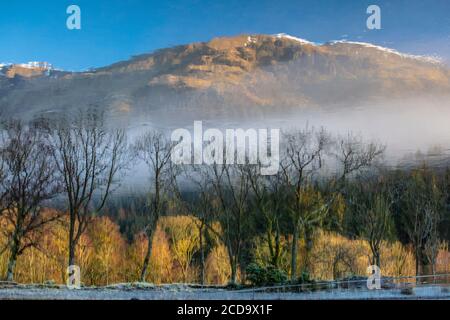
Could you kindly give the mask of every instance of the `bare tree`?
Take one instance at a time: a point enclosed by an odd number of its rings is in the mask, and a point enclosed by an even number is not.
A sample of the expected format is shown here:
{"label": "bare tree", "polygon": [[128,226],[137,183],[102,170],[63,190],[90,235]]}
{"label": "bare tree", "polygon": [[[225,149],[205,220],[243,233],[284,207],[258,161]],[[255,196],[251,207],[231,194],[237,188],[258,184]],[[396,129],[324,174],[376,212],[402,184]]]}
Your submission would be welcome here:
{"label": "bare tree", "polygon": [[361,136],[350,134],[346,136],[338,138],[335,144],[335,156],[338,162],[339,175],[338,182],[339,183],[338,188],[343,189],[343,184],[348,177],[355,173],[359,173],[365,170],[372,168],[376,161],[382,157],[385,151],[386,147],[383,145],[373,142],[366,143]]}
{"label": "bare tree", "polygon": [[431,271],[432,275],[436,275],[436,268],[438,253],[440,248],[441,242],[439,236],[439,229],[442,216],[439,208],[434,208],[430,206],[425,209],[425,219],[427,222],[430,231],[429,236],[424,246],[424,253],[427,257],[427,261],[431,267]]}
{"label": "bare tree", "polygon": [[[289,210],[293,223],[293,238],[291,248],[291,279],[295,279],[297,271],[297,254],[299,237],[302,231],[306,241],[306,259],[308,259],[309,252],[312,248],[313,233],[316,228],[320,227],[330,208],[336,199],[337,195],[343,191],[346,179],[353,174],[370,168],[378,158],[382,156],[385,147],[374,143],[365,143],[362,138],[350,134],[346,137],[333,140],[323,129],[318,131],[308,128],[286,135],[286,153],[281,165],[286,185],[290,190]],[[331,155],[337,159],[337,168],[339,172],[329,199],[321,199],[317,196],[315,201],[305,206],[304,196],[317,177],[323,166],[324,160]]]}
{"label": "bare tree", "polygon": [[[361,188],[357,191],[357,198],[354,198],[355,194],[351,194],[347,195],[351,206],[359,213],[362,218],[362,234],[368,239],[372,253],[371,263],[380,266],[380,249],[381,243],[386,234],[391,213],[390,208],[390,200],[376,191],[370,190],[368,181],[357,185]],[[366,143],[361,136],[350,134],[343,137],[338,137],[336,145],[335,156],[338,162],[338,168],[337,189],[341,192],[345,192],[345,184],[347,179],[355,174],[359,174],[372,169],[375,164],[384,154],[386,146],[372,142]]]}
{"label": "bare tree", "polygon": [[443,196],[437,185],[436,177],[425,168],[419,170],[415,170],[408,179],[401,181],[405,184],[400,192],[400,199],[398,207],[401,217],[401,224],[408,237],[409,242],[412,244],[416,261],[416,275],[423,275],[429,272],[428,268],[435,260],[439,238],[438,233],[438,227],[442,218],[441,212],[443,204]]}
{"label": "bare tree", "polygon": [[[202,284],[205,284],[206,280],[206,257],[205,246],[206,248],[205,237],[206,233],[211,226],[212,217],[213,217],[214,202],[211,182],[208,176],[208,171],[206,167],[201,165],[190,165],[184,172],[188,180],[193,183],[192,189],[195,194],[190,199],[183,199],[182,195],[179,193],[178,198],[182,200],[183,205],[186,211],[197,217],[196,222],[198,230],[200,255],[200,279]],[[176,190],[180,191],[177,187]]]}
{"label": "bare tree", "polygon": [[280,173],[270,176],[260,174],[260,165],[256,166],[246,166],[246,173],[248,176],[252,192],[251,197],[257,210],[263,218],[266,229],[264,239],[267,243],[269,250],[270,260],[270,264],[275,267],[279,267],[282,251],[282,247],[281,238],[282,234],[281,221],[286,212],[287,193],[285,184],[283,182],[283,175]]}
{"label": "bare tree", "polygon": [[[217,200],[217,218],[222,228],[222,234],[216,233],[219,238],[226,245],[231,267],[230,284],[236,284],[238,268],[241,256],[241,251],[245,235],[248,231],[248,224],[250,213],[249,197],[250,189],[250,181],[245,169],[248,164],[225,164],[215,164],[208,167],[209,177],[211,182],[213,195]],[[214,228],[210,228],[213,232]]]}
{"label": "bare tree", "polygon": [[0,183],[2,210],[7,221],[13,228],[2,230],[8,239],[6,248],[9,252],[9,259],[6,276],[6,281],[12,281],[14,277],[14,271],[17,259],[26,249],[37,245],[37,235],[44,225],[58,218],[56,214],[45,213],[42,207],[44,202],[54,197],[59,192],[59,186],[56,179],[54,163],[51,157],[50,147],[46,142],[44,131],[40,128],[30,125],[25,125],[18,121],[8,121],[5,126],[5,131],[0,144],[1,173]]}
{"label": "bare tree", "polygon": [[392,197],[387,189],[380,181],[373,181],[369,178],[360,178],[353,183],[354,188],[349,195],[349,208],[354,213],[354,217],[359,226],[361,236],[367,240],[370,246],[372,255],[370,263],[373,265],[381,266],[381,245],[383,240],[385,240],[389,230],[392,214],[391,215]]}
{"label": "bare tree", "polygon": [[313,224],[319,223],[326,212],[326,207],[322,205],[318,205],[315,209],[305,210],[303,203],[303,198],[305,191],[311,183],[314,177],[322,167],[324,154],[329,143],[329,135],[323,130],[317,131],[307,128],[306,129],[285,135],[286,145],[285,156],[281,164],[284,181],[289,192],[288,209],[293,224],[292,228],[293,236],[291,247],[291,279],[294,280],[297,276],[297,262],[298,244],[300,233]]}
{"label": "bare tree", "polygon": [[126,153],[126,138],[123,130],[107,130],[103,122],[103,115],[91,110],[77,117],[74,121],[61,120],[52,134],[53,155],[63,186],[67,200],[69,217],[69,252],[68,261],[69,265],[74,265],[76,248],[81,236],[85,232],[93,214],[99,213],[103,209],[120,170],[125,167]]}
{"label": "bare tree", "polygon": [[146,216],[146,220],[144,229],[147,239],[147,248],[142,267],[140,280],[144,282],[147,276],[148,268],[152,252],[152,243],[158,220],[164,213],[166,209],[170,190],[174,187],[173,180],[174,175],[173,172],[174,169],[171,160],[171,155],[173,147],[173,143],[161,133],[156,131],[149,131],[139,138],[135,143],[133,147],[135,153],[138,159],[142,160],[146,164],[151,176],[151,188],[149,196],[148,214]]}
{"label": "bare tree", "polygon": [[[237,282],[238,267],[241,259],[241,251],[245,236],[248,231],[251,206],[249,197],[251,191],[250,174],[257,166],[246,164],[219,164],[215,163],[211,165],[195,165],[191,166],[188,175],[190,182],[194,183],[194,189],[197,194],[196,198],[189,205],[187,200],[186,202],[189,212],[194,212],[199,220],[198,224],[200,236],[200,248],[204,247],[203,239],[203,235],[207,230],[223,243],[226,247],[231,269],[230,280],[231,285]],[[204,283],[205,271],[205,262],[204,251],[201,252],[202,266],[202,280]],[[217,230],[213,224],[218,221],[222,230]]]}

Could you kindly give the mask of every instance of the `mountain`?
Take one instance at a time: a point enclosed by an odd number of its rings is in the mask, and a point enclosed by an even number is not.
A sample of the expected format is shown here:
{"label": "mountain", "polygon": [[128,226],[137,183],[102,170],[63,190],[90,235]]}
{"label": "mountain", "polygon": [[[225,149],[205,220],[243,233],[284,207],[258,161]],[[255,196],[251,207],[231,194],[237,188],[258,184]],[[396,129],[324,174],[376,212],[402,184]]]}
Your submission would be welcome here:
{"label": "mountain", "polygon": [[302,110],[315,109],[339,105],[356,105],[370,101],[410,98],[429,95],[438,96],[450,94],[450,69],[433,58],[403,54],[393,50],[365,43],[338,41],[318,44],[283,34],[273,35],[247,35],[217,38],[210,41],[173,47],[134,57],[129,60],[86,72],[66,72],[55,70],[47,64],[11,65],[0,65],[0,110],[12,114],[32,116],[43,113],[66,112],[88,106],[95,106],[122,117],[153,112],[187,112],[201,114],[205,112],[220,113],[246,114],[263,111],[277,111],[287,109]]}

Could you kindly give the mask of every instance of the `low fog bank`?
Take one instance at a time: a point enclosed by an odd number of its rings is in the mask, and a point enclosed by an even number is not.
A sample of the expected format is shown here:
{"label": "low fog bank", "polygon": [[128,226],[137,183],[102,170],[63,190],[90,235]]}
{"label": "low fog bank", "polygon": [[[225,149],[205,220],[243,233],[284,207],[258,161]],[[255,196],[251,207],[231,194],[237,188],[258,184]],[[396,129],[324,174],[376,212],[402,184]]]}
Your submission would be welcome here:
{"label": "low fog bank", "polygon": [[351,108],[329,109],[325,111],[314,112],[294,115],[284,122],[278,121],[281,128],[289,127],[296,128],[307,125],[317,127],[323,127],[334,135],[346,135],[350,133],[361,136],[367,141],[374,141],[387,145],[385,161],[389,166],[404,165],[406,161],[421,161],[427,159],[431,161],[437,157],[446,158],[450,153],[450,96],[446,98],[429,98],[384,102]]}
{"label": "low fog bank", "polygon": [[[299,110],[279,111],[251,116],[239,115],[215,117],[207,114],[176,112],[172,113],[156,112],[120,121],[122,126],[127,126],[130,141],[149,129],[161,130],[168,135],[176,128],[185,128],[193,132],[194,121],[203,121],[203,131],[209,128],[217,128],[222,130],[239,128],[250,129],[278,128],[282,131],[288,131],[307,127],[324,128],[334,136],[351,134],[360,136],[366,141],[372,141],[386,145],[384,164],[390,167],[409,167],[422,164],[425,160],[430,166],[446,167],[450,162],[450,96],[448,97],[427,97],[408,100],[390,101],[382,101],[354,107],[340,106],[333,106],[306,108]],[[148,178],[145,172],[145,166],[137,163],[133,170],[127,173],[124,183],[131,186],[144,186]]]}

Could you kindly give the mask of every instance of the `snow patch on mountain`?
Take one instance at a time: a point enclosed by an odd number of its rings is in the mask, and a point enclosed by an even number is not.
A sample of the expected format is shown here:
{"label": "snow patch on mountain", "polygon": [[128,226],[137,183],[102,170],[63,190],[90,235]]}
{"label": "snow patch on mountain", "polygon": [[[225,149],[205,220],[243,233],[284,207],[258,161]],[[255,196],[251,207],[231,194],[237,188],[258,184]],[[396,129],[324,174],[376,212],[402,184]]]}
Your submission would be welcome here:
{"label": "snow patch on mountain", "polygon": [[53,65],[47,62],[31,61],[32,62],[24,63],[0,63],[0,75],[5,76],[9,69],[14,68],[18,68],[34,70],[38,70],[42,72],[46,75],[49,76],[53,74],[55,72],[64,72],[64,70],[58,69],[53,67]]}
{"label": "snow patch on mountain", "polygon": [[1,70],[12,65],[12,63],[0,63],[0,73],[1,71]]}
{"label": "snow patch on mountain", "polygon": [[313,42],[284,33],[274,34],[274,37],[287,39],[296,41],[302,44],[307,44],[317,46],[326,45],[347,44],[354,45],[358,45],[363,47],[376,49],[390,54],[394,54],[407,59],[413,59],[435,64],[443,64],[443,60],[440,56],[421,55],[417,55],[402,53],[394,49],[389,48],[369,43],[344,40],[337,40],[328,42],[324,44],[320,43]]}
{"label": "snow patch on mountain", "polygon": [[43,62],[31,61],[33,62],[23,63],[17,63],[19,64],[13,63],[0,63],[0,69],[4,69],[3,68],[15,66],[28,69],[41,69],[52,70],[56,70],[53,66],[53,65],[47,62]]}
{"label": "snow patch on mountain", "polygon": [[12,64],[10,63],[0,63],[0,76],[5,76],[5,69]]}
{"label": "snow patch on mountain", "polygon": [[359,42],[344,40],[337,40],[326,43],[329,45],[344,44],[356,45],[368,48],[371,48],[386,52],[386,53],[393,54],[397,55],[403,58],[420,60],[426,62],[437,64],[442,64],[443,60],[442,58],[435,56],[419,55],[415,55],[402,53],[394,49],[384,47],[364,42]]}
{"label": "snow patch on mountain", "polygon": [[49,70],[54,68],[53,67],[50,63],[46,62],[39,62],[34,61],[30,62],[22,64],[19,64],[17,65],[23,68],[35,69],[36,68],[45,69]]}
{"label": "snow patch on mountain", "polygon": [[292,36],[285,33],[281,33],[273,35],[278,38],[282,38],[296,41],[302,44],[317,45],[316,43],[312,42],[309,41],[304,39]]}

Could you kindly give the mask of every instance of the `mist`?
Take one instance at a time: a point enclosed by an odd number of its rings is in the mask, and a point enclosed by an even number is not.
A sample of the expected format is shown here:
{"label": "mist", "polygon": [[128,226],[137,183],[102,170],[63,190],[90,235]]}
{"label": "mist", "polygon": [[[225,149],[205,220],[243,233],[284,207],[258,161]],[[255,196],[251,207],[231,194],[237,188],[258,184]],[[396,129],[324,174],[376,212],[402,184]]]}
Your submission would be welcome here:
{"label": "mist", "polygon": [[[402,168],[420,165],[425,162],[431,166],[446,167],[450,162],[450,96],[448,97],[426,97],[374,102],[351,107],[339,105],[282,110],[258,112],[250,115],[243,113],[239,115],[230,116],[188,112],[156,111],[133,116],[119,121],[122,125],[127,127],[130,143],[147,130],[159,130],[165,132],[169,137],[173,129],[182,128],[188,129],[192,134],[194,121],[202,121],[204,131],[210,128],[216,128],[221,130],[242,128],[247,129],[279,129],[283,132],[309,127],[317,129],[324,128],[334,137],[343,136],[350,134],[361,137],[365,142],[375,142],[386,146],[385,155],[383,161],[385,166]],[[129,188],[143,188],[150,179],[143,164],[136,163],[126,175],[123,184]]]}

